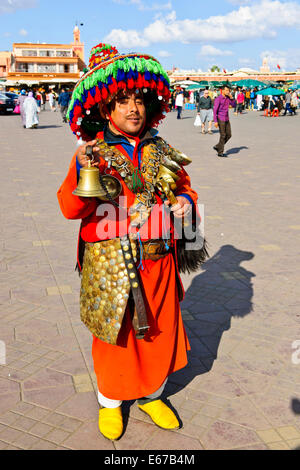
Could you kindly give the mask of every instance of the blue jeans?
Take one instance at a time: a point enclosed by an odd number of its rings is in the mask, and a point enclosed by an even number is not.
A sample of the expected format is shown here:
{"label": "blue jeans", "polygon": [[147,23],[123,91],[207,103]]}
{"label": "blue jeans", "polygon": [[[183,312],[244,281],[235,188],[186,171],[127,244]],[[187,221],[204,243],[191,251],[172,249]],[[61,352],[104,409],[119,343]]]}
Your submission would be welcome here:
{"label": "blue jeans", "polygon": [[177,115],[177,119],[181,119],[182,107],[183,106],[177,106],[177,110],[178,114]]}

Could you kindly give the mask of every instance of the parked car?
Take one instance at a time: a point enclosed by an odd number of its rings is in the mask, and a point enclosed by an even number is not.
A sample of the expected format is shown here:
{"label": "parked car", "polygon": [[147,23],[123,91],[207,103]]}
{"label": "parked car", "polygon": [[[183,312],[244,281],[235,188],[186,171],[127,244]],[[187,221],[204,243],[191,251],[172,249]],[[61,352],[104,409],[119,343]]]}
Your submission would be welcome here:
{"label": "parked car", "polygon": [[0,113],[13,113],[15,106],[15,100],[7,96],[3,93],[0,93]]}
{"label": "parked car", "polygon": [[9,98],[14,100],[15,106],[17,103],[17,102],[19,95],[15,94],[17,93],[9,92],[3,92],[2,94],[6,95]]}

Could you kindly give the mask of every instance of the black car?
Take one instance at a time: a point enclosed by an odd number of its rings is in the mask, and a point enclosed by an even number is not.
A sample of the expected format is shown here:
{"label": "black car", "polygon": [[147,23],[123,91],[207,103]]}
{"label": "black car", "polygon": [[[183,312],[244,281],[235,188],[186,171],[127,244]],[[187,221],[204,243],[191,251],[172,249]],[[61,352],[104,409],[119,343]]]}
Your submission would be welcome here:
{"label": "black car", "polygon": [[19,95],[15,94],[17,93],[9,92],[4,92],[0,93],[3,94],[9,98],[14,100],[16,106],[17,102]]}
{"label": "black car", "polygon": [[15,100],[7,96],[3,93],[0,93],[0,113],[13,113],[15,106]]}

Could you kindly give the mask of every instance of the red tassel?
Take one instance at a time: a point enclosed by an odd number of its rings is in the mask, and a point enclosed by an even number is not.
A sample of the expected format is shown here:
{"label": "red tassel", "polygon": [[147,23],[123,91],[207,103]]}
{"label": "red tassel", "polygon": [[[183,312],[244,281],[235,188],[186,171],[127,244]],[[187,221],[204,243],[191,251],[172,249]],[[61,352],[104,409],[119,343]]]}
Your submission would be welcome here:
{"label": "red tassel", "polygon": [[95,103],[95,101],[93,97],[90,92],[88,92],[88,96],[85,103],[84,102],[84,107],[85,109],[89,109],[93,107]]}
{"label": "red tassel", "polygon": [[74,108],[74,119],[76,116],[76,118],[80,116],[82,114],[82,110],[81,106],[77,105]]}
{"label": "red tassel", "polygon": [[109,88],[110,94],[115,94],[118,90],[118,85],[115,79],[113,78],[112,77],[112,82],[113,82],[110,86],[109,84]]}
{"label": "red tassel", "polygon": [[136,88],[141,89],[143,88],[143,78],[141,74],[139,72],[138,77],[138,78],[136,82]]}
{"label": "red tassel", "polygon": [[95,101],[97,103],[98,103],[102,101],[102,97],[100,89],[97,87],[96,86]]}
{"label": "red tassel", "polygon": [[120,81],[119,83],[118,81],[118,88],[121,89],[126,89],[126,83],[124,81]]}
{"label": "red tassel", "polygon": [[128,90],[129,89],[133,89],[135,85],[134,80],[131,78],[130,78],[127,83]]}
{"label": "red tassel", "polygon": [[164,87],[164,83],[160,80],[159,80],[157,88],[159,92],[160,90],[161,92],[163,91],[165,86]]}
{"label": "red tassel", "polygon": [[102,96],[103,100],[106,100],[108,96],[108,92],[105,86],[104,88],[103,86],[102,91]]}
{"label": "red tassel", "polygon": [[150,82],[146,80],[145,79],[143,76],[143,87],[146,88],[150,88]]}

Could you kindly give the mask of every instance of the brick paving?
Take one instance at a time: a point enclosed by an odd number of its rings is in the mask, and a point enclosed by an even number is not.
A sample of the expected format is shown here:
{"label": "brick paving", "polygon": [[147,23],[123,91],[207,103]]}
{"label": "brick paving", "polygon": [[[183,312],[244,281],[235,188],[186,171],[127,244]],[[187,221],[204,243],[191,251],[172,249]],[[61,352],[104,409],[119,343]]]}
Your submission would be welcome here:
{"label": "brick paving", "polygon": [[189,171],[205,209],[205,229],[212,257],[198,274],[182,278],[188,293],[182,305],[184,320],[192,348],[188,367],[170,376],[165,396],[172,403],[183,423],[183,428],[174,432],[160,430],[132,403],[124,403],[126,432],[119,441],[112,443],[101,436],[97,428],[96,384],[91,355],[91,336],[79,319],[79,277],[74,271],[77,236],[79,222],[65,220],[59,211],[56,192],[65,175],[75,147],[74,138],[57,113],[41,112],[41,127],[36,130],[23,130],[18,116],[0,116],[1,157],[0,260],[0,340],[6,347],[6,364],[0,357],[0,449],[150,449],[186,449],[295,449],[300,447],[300,364],[292,363],[293,342],[300,340],[299,261],[299,237],[300,173],[298,135],[299,117],[265,118],[255,111],[232,119],[233,138],[227,145],[228,159],[217,158],[212,148],[218,136],[203,135],[193,125],[194,112],[187,111],[179,122],[173,112],[161,128],[161,135],[194,159]]}

